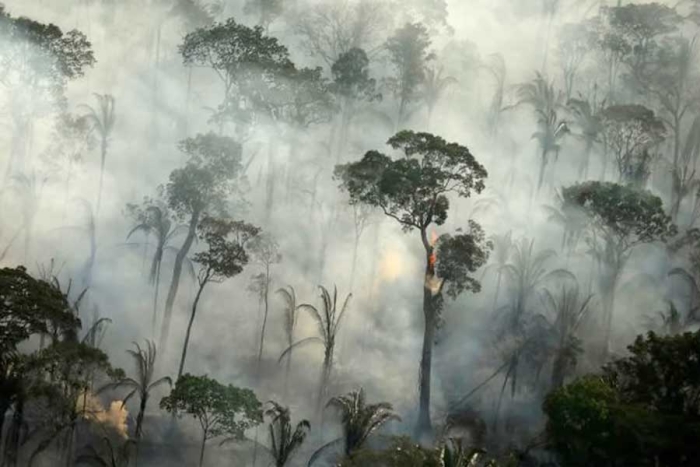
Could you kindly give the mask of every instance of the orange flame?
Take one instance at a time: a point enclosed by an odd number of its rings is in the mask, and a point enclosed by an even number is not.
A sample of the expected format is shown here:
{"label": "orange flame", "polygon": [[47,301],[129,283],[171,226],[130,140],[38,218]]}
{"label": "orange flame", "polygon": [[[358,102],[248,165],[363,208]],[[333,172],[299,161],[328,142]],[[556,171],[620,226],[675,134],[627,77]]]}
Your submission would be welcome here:
{"label": "orange flame", "polygon": [[[431,271],[434,267],[437,259],[437,251],[433,248],[433,250],[429,258],[429,264]],[[430,246],[434,247],[438,239],[438,235],[433,230],[431,233]]]}

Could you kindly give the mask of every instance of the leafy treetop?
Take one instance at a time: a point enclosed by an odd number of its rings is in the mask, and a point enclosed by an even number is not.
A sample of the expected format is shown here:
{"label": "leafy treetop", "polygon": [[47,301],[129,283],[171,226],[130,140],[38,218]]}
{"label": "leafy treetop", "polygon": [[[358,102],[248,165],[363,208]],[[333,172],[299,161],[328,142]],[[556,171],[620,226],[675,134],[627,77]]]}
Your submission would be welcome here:
{"label": "leafy treetop", "polygon": [[462,197],[469,197],[473,191],[482,192],[487,173],[467,148],[456,143],[449,143],[439,136],[405,130],[389,139],[388,144],[394,149],[403,151],[403,156],[395,160],[377,151],[369,151],[357,162],[336,166],[335,175],[341,182],[341,187],[349,193],[351,204],[362,203],[381,208],[386,215],[398,221],[405,230],[418,229],[424,232],[431,223],[441,225],[445,222],[449,205],[448,194],[454,193]]}
{"label": "leafy treetop", "polygon": [[258,235],[260,229],[252,225],[240,221],[236,221],[206,217],[198,225],[199,235],[207,245],[207,249],[197,253],[193,256],[193,261],[201,265],[202,269],[201,273],[207,281],[218,282],[226,278],[239,274],[243,270],[243,266],[248,263],[249,256],[245,246]]}
{"label": "leafy treetop", "polygon": [[222,436],[228,436],[239,439],[243,439],[245,430],[262,422],[262,406],[251,389],[243,389],[230,385],[226,386],[206,376],[194,376],[190,374],[186,374],[179,378],[171,394],[162,399],[160,405],[162,409],[177,415],[186,414],[191,416],[198,420],[204,433],[204,440]]}
{"label": "leafy treetop", "polygon": [[0,269],[0,353],[11,352],[20,343],[28,339],[31,335],[52,333],[61,334],[66,332],[73,333],[80,325],[80,321],[72,312],[69,304],[63,293],[51,284],[34,278],[29,275],[24,267],[20,266],[16,268],[6,268]]}
{"label": "leafy treetop", "polygon": [[181,219],[190,216],[194,213],[200,214],[206,211],[221,212],[226,212],[225,203],[229,195],[234,191],[236,178],[241,168],[241,146],[236,141],[229,137],[209,133],[200,134],[193,138],[188,138],[180,143],[180,150],[190,157],[184,167],[176,169],[171,172],[168,184],[164,189],[168,205]]}
{"label": "leafy treetop", "polygon": [[676,234],[677,229],[663,209],[662,200],[648,191],[610,182],[590,181],[563,188],[562,193],[563,203],[582,209],[589,221],[588,227],[601,234],[606,242],[612,242],[618,250],[624,252],[639,244],[665,240]]}

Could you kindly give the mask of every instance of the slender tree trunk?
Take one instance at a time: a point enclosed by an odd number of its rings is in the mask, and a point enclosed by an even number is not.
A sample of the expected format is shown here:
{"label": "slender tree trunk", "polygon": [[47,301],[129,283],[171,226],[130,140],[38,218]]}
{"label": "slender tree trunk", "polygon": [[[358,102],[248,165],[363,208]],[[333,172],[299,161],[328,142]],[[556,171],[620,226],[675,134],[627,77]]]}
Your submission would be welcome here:
{"label": "slender tree trunk", "polygon": [[153,312],[152,321],[152,334],[155,339],[157,323],[158,299],[159,293],[160,277],[161,267],[161,263],[159,260],[156,270],[154,288]]}
{"label": "slender tree trunk", "polygon": [[354,282],[356,273],[356,269],[358,253],[358,249],[359,245],[360,235],[356,232],[354,241],[352,262],[351,269],[350,287],[351,293],[354,286]]}
{"label": "slender tree trunk", "polygon": [[207,435],[206,429],[205,431],[202,440],[200,452],[199,461],[199,467],[202,467],[204,464],[204,458]]}
{"label": "slender tree trunk", "polygon": [[188,233],[182,246],[178,251],[175,260],[173,274],[166,301],[164,315],[161,330],[160,340],[158,348],[165,352],[167,348],[167,343],[172,312],[174,304],[178,291],[180,278],[184,261],[190,249],[196,234],[196,228],[199,222],[200,212],[195,210],[191,216]]}
{"label": "slender tree trunk", "polygon": [[98,188],[98,193],[95,212],[95,224],[98,221],[101,204],[102,191],[103,187],[103,179],[106,159],[107,153],[107,142],[106,135],[103,135],[101,143],[101,155],[100,174]]}
{"label": "slender tree trunk", "polygon": [[269,306],[269,290],[270,275],[269,264],[266,265],[265,282],[263,300],[264,308],[263,313],[263,317],[260,336],[259,345],[259,349],[257,361],[257,377],[259,380],[261,368],[261,363],[263,354],[264,346],[264,342],[266,326],[268,316]]}
{"label": "slender tree trunk", "polygon": [[499,271],[497,275],[497,282],[495,291],[494,295],[493,306],[493,312],[495,313],[499,296],[502,278],[502,273]]}
{"label": "slender tree trunk", "polygon": [[542,186],[544,180],[546,165],[547,167],[547,151],[543,149],[541,156],[540,167],[538,179],[537,190],[535,191],[539,192]]}
{"label": "slender tree trunk", "polygon": [[0,401],[0,455],[2,454],[4,445],[3,440],[4,442],[4,424],[7,413],[10,409],[11,405],[9,398],[2,398]]}
{"label": "slender tree trunk", "polygon": [[434,278],[435,273],[431,258],[433,252],[433,248],[430,244],[427,237],[427,233],[424,228],[421,232],[421,236],[426,253],[425,279],[423,287],[423,311],[425,323],[422,352],[419,373],[419,414],[418,423],[416,429],[416,434],[418,438],[428,438],[432,436],[432,428],[430,416],[431,384],[432,353],[433,349],[435,328],[435,316],[433,304],[433,292],[429,285],[429,280]]}
{"label": "slender tree trunk", "polygon": [[178,381],[183,373],[191,332],[191,331],[196,314],[197,308],[198,303],[201,296],[202,292],[208,281],[208,273],[203,280],[202,280],[194,301],[190,318],[186,332],[185,340],[183,346],[182,354],[178,372]]}
{"label": "slender tree trunk", "polygon": [[140,404],[139,412],[137,416],[135,431],[135,452],[134,467],[138,466],[139,451],[141,438],[142,437],[143,423],[146,408],[148,399],[148,395],[146,392],[141,399]]}
{"label": "slender tree trunk", "polygon": [[604,318],[604,335],[603,358],[605,359],[610,355],[611,349],[611,342],[612,326],[615,303],[616,290],[619,276],[622,269],[622,264],[620,260],[616,259],[614,264],[610,266],[610,277],[603,286],[603,290],[601,292],[603,304]]}
{"label": "slender tree trunk", "polygon": [[590,156],[592,152],[592,147],[593,145],[591,141],[587,141],[584,152],[584,156],[581,165],[579,169],[579,178],[583,181],[587,180],[589,168],[590,162]]}

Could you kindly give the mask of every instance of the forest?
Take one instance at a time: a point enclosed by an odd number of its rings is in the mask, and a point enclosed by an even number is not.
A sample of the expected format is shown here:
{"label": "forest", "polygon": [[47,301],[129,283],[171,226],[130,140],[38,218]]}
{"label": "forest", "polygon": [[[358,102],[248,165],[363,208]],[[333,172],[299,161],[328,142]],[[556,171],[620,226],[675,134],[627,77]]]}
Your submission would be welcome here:
{"label": "forest", "polygon": [[700,465],[700,0],[4,0],[0,7],[0,467],[248,466],[253,467],[675,467]]}

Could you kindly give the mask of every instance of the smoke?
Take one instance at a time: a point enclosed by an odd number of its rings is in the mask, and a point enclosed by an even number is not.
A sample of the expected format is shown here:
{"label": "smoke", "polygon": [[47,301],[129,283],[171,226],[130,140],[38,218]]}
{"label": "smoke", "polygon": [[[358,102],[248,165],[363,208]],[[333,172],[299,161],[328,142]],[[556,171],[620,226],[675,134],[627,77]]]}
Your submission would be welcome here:
{"label": "smoke", "polygon": [[83,414],[85,418],[110,429],[124,439],[128,439],[128,426],[127,422],[129,413],[122,400],[117,400],[111,401],[108,408],[105,407],[97,396],[93,392],[88,392],[79,396],[76,402],[77,408]]}
{"label": "smoke", "polygon": [[[147,281],[155,240],[138,233],[126,239],[134,223],[123,214],[126,204],[157,196],[158,188],[185,159],[176,142],[200,132],[220,131],[210,117],[225,95],[220,79],[205,67],[184,67],[178,49],[185,34],[193,29],[194,16],[173,11],[174,2],[51,0],[4,0],[9,13],[85,32],[92,44],[97,62],[82,78],[69,81],[66,90],[66,111],[77,117],[96,104],[93,93],[114,95],[116,122],[109,141],[99,216],[94,218],[101,164],[99,146],[69,149],[55,128],[55,110],[41,112],[25,135],[24,182],[9,178],[0,183],[0,266],[26,264],[33,272],[54,258],[63,284],[69,280],[90,288],[80,315],[85,323],[95,314],[112,320],[102,345],[115,365],[130,368],[126,349],[132,341],[158,337],[151,325],[155,289]],[[429,129],[447,140],[466,145],[489,172],[484,193],[469,199],[452,199],[448,220],[436,233],[453,233],[475,218],[490,236],[512,232],[513,239],[534,239],[534,249],[559,251],[542,267],[569,269],[584,292],[597,294],[598,271],[583,249],[572,256],[560,248],[562,232],[544,206],[556,206],[556,190],[577,180],[582,143],[569,137],[551,168],[549,184],[536,196],[539,149],[531,137],[537,126],[529,108],[515,107],[516,85],[530,80],[544,67],[561,88],[561,59],[557,54],[557,36],[562,25],[595,15],[604,1],[560,0],[554,14],[545,13],[540,2],[508,0],[410,0],[298,0],[290,3],[290,11],[271,22],[267,31],[286,45],[298,66],[324,66],[324,75],[330,77],[328,58],[315,53],[344,24],[365,27],[359,44],[369,52],[372,76],[378,80],[391,74],[391,65],[381,47],[388,36],[407,21],[424,21],[431,31],[434,65],[456,79],[436,105],[429,124],[425,109],[419,106],[405,126],[417,130]],[[364,386],[371,400],[390,400],[405,419],[401,429],[408,431],[415,413],[423,321],[421,306],[425,254],[417,232],[404,233],[394,221],[375,211],[357,241],[353,213],[331,172],[337,160],[357,160],[370,148],[391,153],[385,142],[393,134],[394,98],[385,90],[383,99],[354,119],[344,154],[332,157],[332,128],[328,121],[304,128],[264,121],[246,134],[236,135],[233,126],[224,130],[241,139],[246,174],[245,203],[236,203],[234,215],[263,228],[279,242],[283,262],[272,267],[272,290],[293,285],[299,303],[319,304],[317,285],[337,286],[340,300],[352,292],[351,306],[340,329],[331,395]],[[284,364],[277,361],[286,344],[282,301],[272,292],[261,373],[255,378],[261,306],[247,286],[261,267],[251,263],[241,275],[205,289],[194,326],[185,370],[256,390],[261,400],[284,398]],[[491,269],[477,272],[482,291],[446,301],[434,357],[433,402],[435,419],[446,415],[454,403],[491,376],[520,341],[497,335],[515,285]],[[636,250],[621,281],[614,323],[615,352],[622,352],[632,337],[648,328],[648,319],[664,309],[666,298],[685,300],[666,275],[673,262],[664,251],[653,247]],[[321,347],[310,345],[295,350],[286,401],[296,418],[312,417],[323,354]],[[490,425],[501,397],[500,413],[541,423],[534,386],[502,398],[503,373],[468,400]],[[185,271],[177,298],[168,349],[159,349],[159,372],[174,375],[197,283]],[[0,169],[7,165],[19,129],[13,126],[10,88],[0,89],[3,129],[0,133]],[[127,410],[116,400],[105,409],[94,396],[87,395],[96,419],[126,436]],[[243,12],[244,0],[193,3],[208,5],[217,22],[231,16],[250,26],[258,19]],[[157,314],[160,321],[174,259],[172,249],[164,253]],[[539,294],[545,288],[557,292],[560,282],[540,283],[528,301],[535,313],[547,313]],[[599,305],[582,331],[585,350],[598,338]],[[297,341],[317,334],[317,324],[303,312],[294,333]],[[498,134],[489,134],[489,112],[500,91]],[[597,367],[585,352],[578,363],[578,372]],[[590,174],[603,172],[602,157],[594,152]],[[648,188],[667,199],[667,187],[652,180]],[[269,190],[273,190],[274,203],[268,220],[265,213]],[[152,396],[148,412],[156,413],[160,394]],[[304,30],[319,33],[317,45]],[[324,47],[332,55],[340,44]]]}

